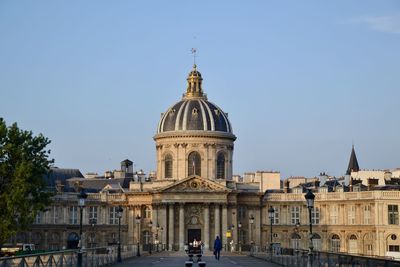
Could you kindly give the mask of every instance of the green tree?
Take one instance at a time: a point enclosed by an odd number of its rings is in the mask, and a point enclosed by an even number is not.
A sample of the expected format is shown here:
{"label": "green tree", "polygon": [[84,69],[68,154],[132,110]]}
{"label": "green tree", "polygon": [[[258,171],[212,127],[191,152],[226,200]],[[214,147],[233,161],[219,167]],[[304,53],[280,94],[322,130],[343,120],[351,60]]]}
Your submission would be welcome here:
{"label": "green tree", "polygon": [[34,220],[39,211],[43,211],[51,202],[52,193],[46,190],[47,185],[44,177],[47,175],[54,160],[49,158],[50,150],[46,150],[46,147],[51,141],[41,134],[34,136],[32,132],[19,129],[16,123],[8,127],[2,117],[0,118],[0,246],[19,231],[26,229]]}

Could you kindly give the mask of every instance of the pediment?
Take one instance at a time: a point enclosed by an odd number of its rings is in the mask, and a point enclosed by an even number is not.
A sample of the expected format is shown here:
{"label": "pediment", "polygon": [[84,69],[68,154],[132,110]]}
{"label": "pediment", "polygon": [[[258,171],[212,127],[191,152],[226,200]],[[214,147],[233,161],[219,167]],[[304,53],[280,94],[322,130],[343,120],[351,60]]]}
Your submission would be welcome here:
{"label": "pediment", "polygon": [[232,191],[230,189],[218,183],[211,180],[202,178],[198,176],[193,176],[186,178],[159,190],[163,193],[180,193],[180,192],[184,193],[188,192],[193,193],[200,193],[207,192],[211,193],[215,192],[219,192],[223,193]]}

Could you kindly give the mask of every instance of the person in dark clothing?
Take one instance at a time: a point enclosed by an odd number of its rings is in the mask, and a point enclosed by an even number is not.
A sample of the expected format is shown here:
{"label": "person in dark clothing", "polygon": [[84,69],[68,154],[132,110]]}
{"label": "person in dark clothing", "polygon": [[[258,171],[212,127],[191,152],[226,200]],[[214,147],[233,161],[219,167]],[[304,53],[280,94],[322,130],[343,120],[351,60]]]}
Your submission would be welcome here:
{"label": "person in dark clothing", "polygon": [[222,243],[219,237],[220,236],[216,236],[216,238],[214,242],[214,254],[216,259],[219,260],[220,256],[220,252],[222,248]]}

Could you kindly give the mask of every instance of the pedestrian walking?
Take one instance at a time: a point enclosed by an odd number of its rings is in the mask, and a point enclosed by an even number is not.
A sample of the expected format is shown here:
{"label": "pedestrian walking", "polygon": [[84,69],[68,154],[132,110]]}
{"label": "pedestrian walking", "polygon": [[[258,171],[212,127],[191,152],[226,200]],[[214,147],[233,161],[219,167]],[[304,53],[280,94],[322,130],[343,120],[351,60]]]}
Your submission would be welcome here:
{"label": "pedestrian walking", "polygon": [[220,256],[220,252],[222,248],[222,243],[218,235],[217,235],[215,240],[214,243],[214,254],[216,259],[219,260]]}

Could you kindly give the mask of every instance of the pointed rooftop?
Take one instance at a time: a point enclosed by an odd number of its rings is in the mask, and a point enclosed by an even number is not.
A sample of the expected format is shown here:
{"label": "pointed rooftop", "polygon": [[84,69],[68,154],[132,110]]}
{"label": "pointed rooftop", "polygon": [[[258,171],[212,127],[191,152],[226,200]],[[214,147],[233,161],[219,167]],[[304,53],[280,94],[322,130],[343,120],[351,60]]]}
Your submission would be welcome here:
{"label": "pointed rooftop", "polygon": [[356,155],[354,147],[354,145],[353,144],[351,154],[348,167],[346,173],[346,175],[350,175],[352,171],[353,172],[358,172],[360,170]]}

